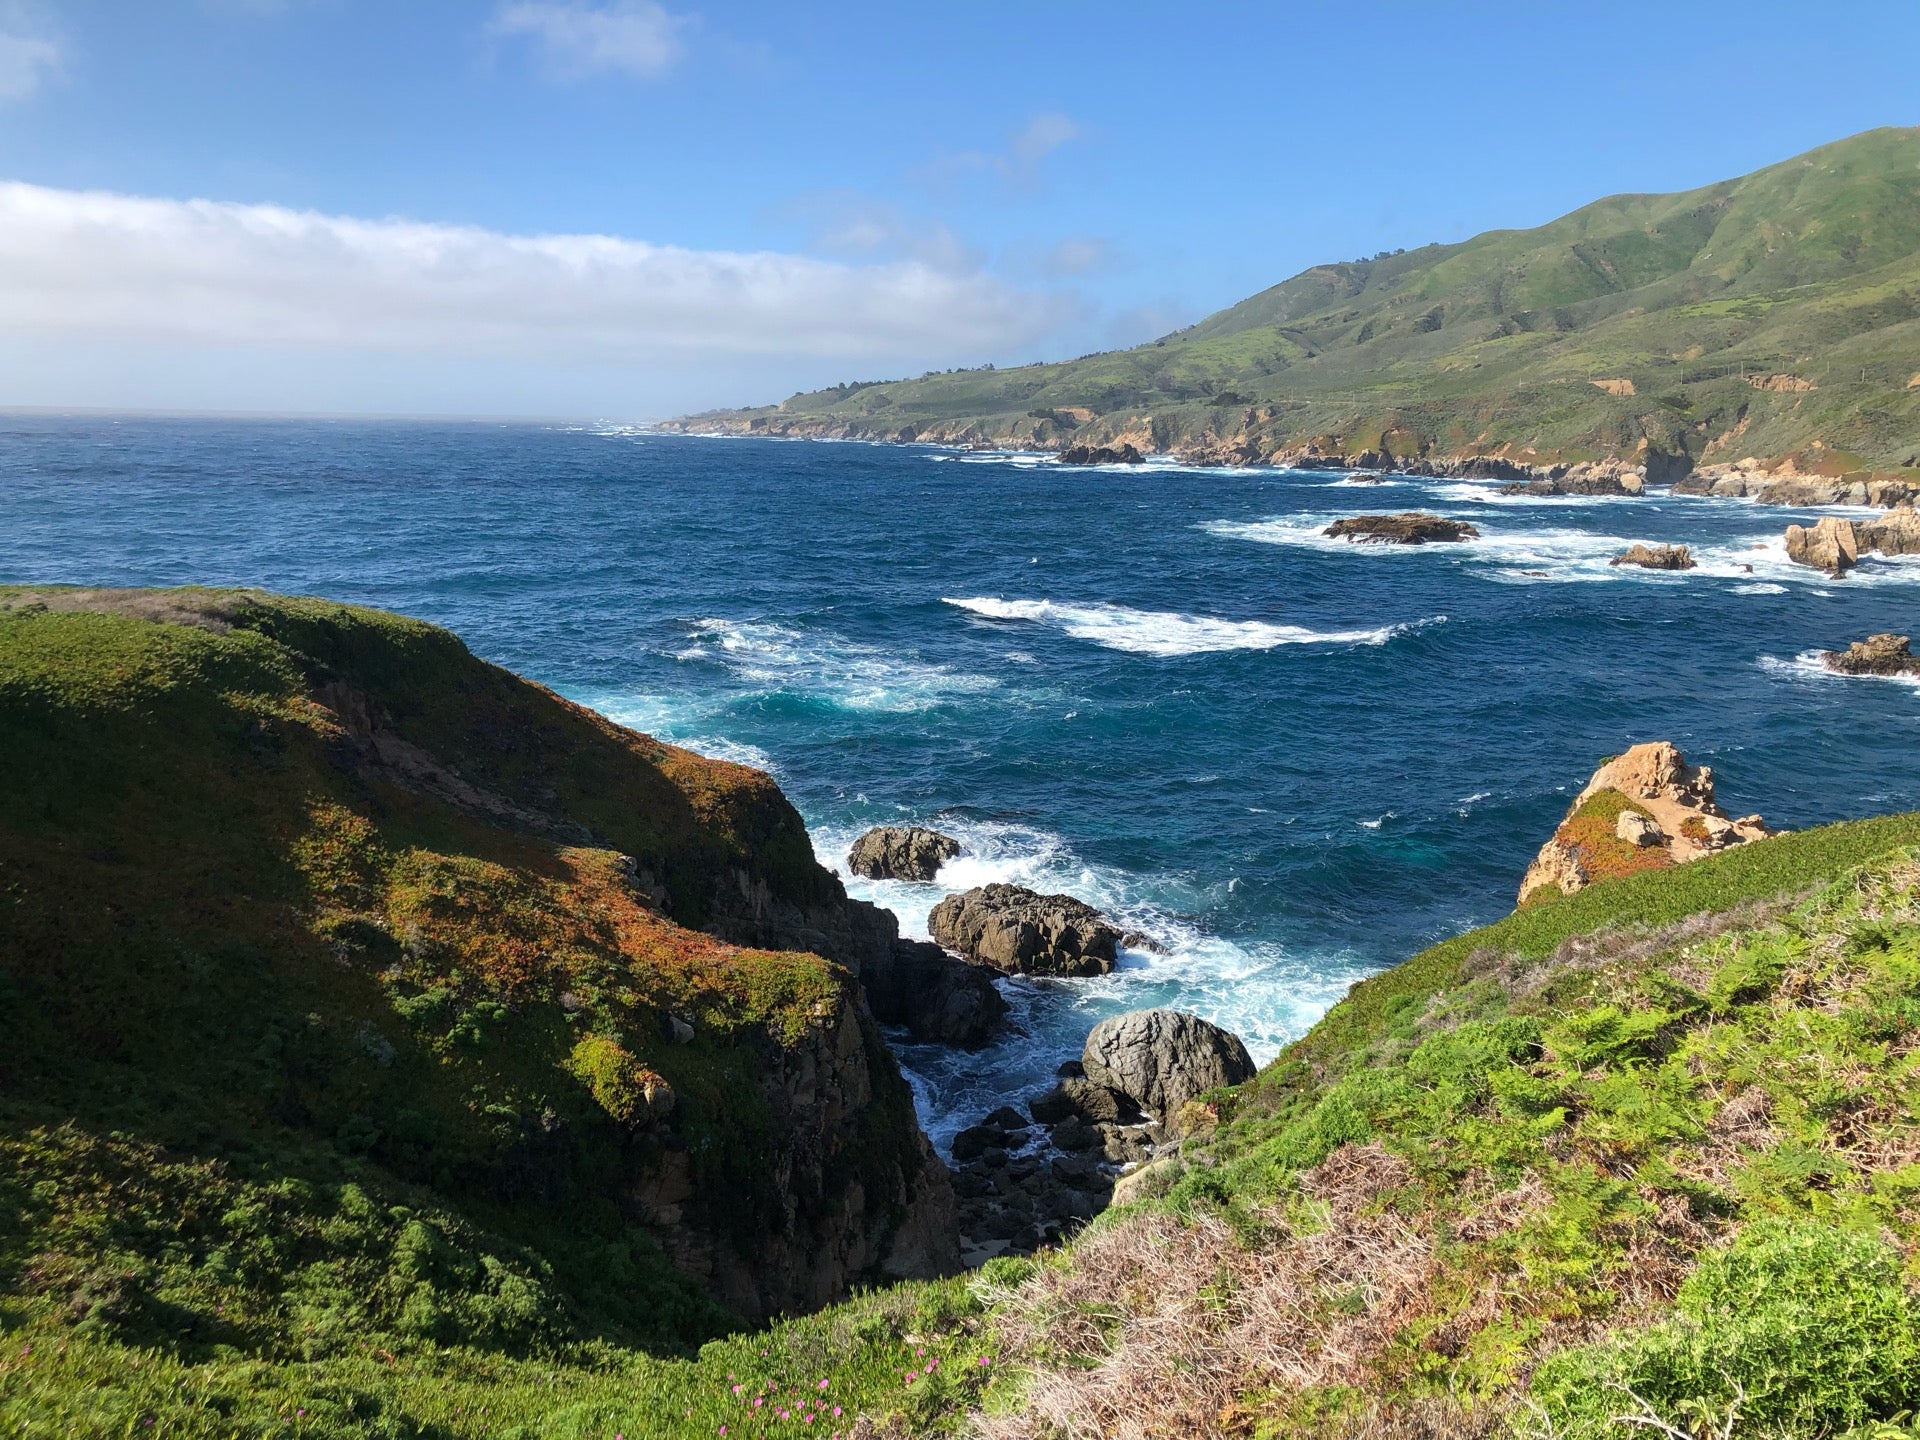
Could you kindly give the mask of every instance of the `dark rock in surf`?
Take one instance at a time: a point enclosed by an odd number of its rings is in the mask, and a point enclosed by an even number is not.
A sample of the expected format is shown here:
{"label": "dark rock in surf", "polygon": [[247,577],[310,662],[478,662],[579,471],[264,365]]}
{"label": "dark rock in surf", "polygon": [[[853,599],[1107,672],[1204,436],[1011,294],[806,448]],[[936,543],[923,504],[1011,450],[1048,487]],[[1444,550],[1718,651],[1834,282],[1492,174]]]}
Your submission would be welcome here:
{"label": "dark rock in surf", "polygon": [[1085,466],[1115,464],[1134,465],[1144,464],[1144,458],[1132,443],[1124,443],[1117,447],[1078,445],[1070,447],[1058,453],[1056,457],[1058,464]]}
{"label": "dark rock in surf", "polygon": [[931,881],[945,862],[961,854],[964,847],[953,837],[924,827],[880,826],[869,830],[857,839],[849,852],[848,865],[853,874],[867,878],[918,881]]}
{"label": "dark rock in surf", "polygon": [[1420,512],[1409,512],[1392,515],[1365,515],[1338,520],[1324,530],[1326,537],[1346,539],[1354,543],[1411,545],[1460,542],[1478,538],[1480,533],[1474,525]]}
{"label": "dark rock in surf", "polygon": [[1043,895],[1019,886],[997,883],[947,897],[929,914],[929,930],[936,941],[973,961],[1012,974],[1084,977],[1113,971],[1121,932],[1085,903],[1066,895]]}

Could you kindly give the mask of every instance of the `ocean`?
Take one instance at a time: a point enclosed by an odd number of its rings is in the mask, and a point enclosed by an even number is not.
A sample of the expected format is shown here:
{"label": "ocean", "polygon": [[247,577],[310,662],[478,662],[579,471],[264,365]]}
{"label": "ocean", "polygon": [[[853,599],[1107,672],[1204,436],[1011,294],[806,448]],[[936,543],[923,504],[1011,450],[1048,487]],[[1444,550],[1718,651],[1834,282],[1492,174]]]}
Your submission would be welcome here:
{"label": "ocean", "polygon": [[[931,823],[969,848],[933,885],[847,881],[924,936],[927,911],[947,891],[999,879],[1077,895],[1156,939],[1167,953],[1125,952],[1119,972],[1096,980],[1005,983],[1018,1029],[979,1053],[899,1043],[928,1128],[941,1144],[982,1112],[1045,1083],[1098,1019],[1134,1007],[1174,1004],[1234,1029],[1262,1062],[1311,1024],[1356,979],[1509,909],[1526,864],[1599,760],[1641,740],[1668,738],[1715,769],[1724,806],[1787,828],[1920,806],[1920,687],[1825,674],[1816,653],[1879,630],[1915,631],[1920,560],[1872,560],[1841,582],[1786,561],[1781,531],[1818,514],[1716,499],[1508,499],[1492,483],[1396,479],[1368,486],[1325,474],[1148,466],[1067,470],[1027,456],[908,447],[662,436],[616,426],[14,415],[0,416],[0,581],[118,585],[247,584],[392,608],[455,628],[476,652],[662,739],[769,769],[806,818],[821,861],[843,873],[851,839],[873,823]],[[1480,541],[1404,549],[1326,541],[1318,531],[1341,515],[1410,509],[1472,521]],[[1684,574],[1608,566],[1631,541],[1687,543],[1702,563]]]}

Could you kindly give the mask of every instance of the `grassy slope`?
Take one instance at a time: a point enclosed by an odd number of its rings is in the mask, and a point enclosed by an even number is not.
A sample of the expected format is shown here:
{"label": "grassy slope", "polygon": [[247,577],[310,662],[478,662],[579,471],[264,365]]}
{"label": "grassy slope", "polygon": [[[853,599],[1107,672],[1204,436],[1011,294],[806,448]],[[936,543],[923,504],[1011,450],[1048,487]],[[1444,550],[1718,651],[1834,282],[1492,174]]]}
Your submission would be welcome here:
{"label": "grassy slope", "polygon": [[[1013,369],[966,371],[796,395],[780,406],[704,417],[731,427],[896,438],[909,429],[928,438],[989,438],[1044,445],[1146,431],[1161,449],[1249,436],[1266,451],[1316,438],[1353,452],[1389,439],[1396,454],[1509,449],[1568,460],[1635,452],[1642,442],[1699,460],[1803,454],[1818,440],[1830,453],[1804,459],[1846,472],[1896,467],[1920,450],[1920,286],[1920,130],[1885,128],[1845,140],[1739,179],[1676,195],[1609,197],[1537,229],[1487,232],[1463,243],[1314,268],[1191,327],[1135,349]],[[1789,373],[1818,385],[1812,393],[1758,391],[1740,378],[1747,374]],[[1632,380],[1634,396],[1608,395],[1592,379]],[[1076,407],[1094,413],[1083,425],[1064,412]]]}
{"label": "grassy slope", "polygon": [[[877,1207],[920,1159],[910,1100],[841,968],[815,955],[743,950],[684,928],[654,908],[633,870],[666,878],[696,919],[715,866],[732,865],[803,901],[834,886],[810,861],[803,826],[766,776],[636,737],[475,659],[444,630],[375,611],[233,592],[0,592],[0,1013],[0,1294],[111,1341],[271,1363],[459,1342],[498,1354],[585,1353],[610,1345],[676,1350],[739,1323],[673,1267],[620,1202],[669,1149],[685,1154],[703,1227],[748,1254],[860,1186]],[[872,1048],[874,1092],[842,1148],[787,1134],[766,1085],[789,1053],[808,1066],[816,1036],[847,1017]],[[488,787],[523,823],[498,825],[373,761],[396,746]],[[377,738],[353,735],[354,713],[381,715]],[[692,1023],[693,1039],[671,1044],[669,1015]]]}
{"label": "grassy slope", "polygon": [[[497,1163],[494,1097],[514,1106],[529,1063],[582,1121],[635,1093],[552,1084],[566,1023],[488,1000],[405,962],[392,990],[366,975],[353,946],[378,939],[325,920],[339,884],[373,884],[445,946],[536,932],[604,892],[584,847],[548,846],[540,881],[462,889],[443,867],[491,839],[442,832],[368,874],[353,824],[301,820],[296,845],[260,852],[258,815],[288,816],[255,762],[263,747],[302,779],[303,676],[292,652],[254,632],[163,631],[178,649],[129,653],[111,616],[7,615],[9,749],[44,786],[7,786],[6,929],[57,923],[113,940],[58,980],[9,972],[5,1011],[19,1017],[0,1070],[0,1427],[17,1434],[677,1436],[846,1432],[857,1413],[920,1433],[966,1419],[1014,1436],[1045,1409],[1088,1431],[1112,1427],[1101,1406],[1152,1403],[1173,1433],[1310,1434],[1389,1414],[1471,1434],[1528,1386],[1565,1434],[1593,1431],[1627,1383],[1667,1417],[1713,1422],[1742,1385],[1751,1433],[1835,1431],[1907,1409],[1920,1332],[1899,1273],[1914,1245],[1920,982],[1919,816],[1892,816],[1770,840],[1692,865],[1611,880],[1446,942],[1363,984],[1255,1082],[1219,1098],[1220,1127],[1158,1199],[1109,1217],[1046,1263],[997,1262],[974,1280],[900,1286],[676,1358],[644,1343],[674,1304],[697,1330],[700,1301],[584,1207],[542,1228],[547,1196],[502,1199],[401,1162],[313,1083],[316,1061],[383,1083],[309,1019],[351,991],[383,1022],[415,1005],[422,1032],[391,1029],[407,1093],[434,1117],[411,1141]],[[825,969],[781,956],[765,989],[672,951],[627,964],[625,986],[710,987],[712,1008],[774,1028],[799,1021]],[[122,713],[85,766],[60,767],[49,718],[74,705]],[[325,940],[331,958],[298,991],[267,936],[277,926]],[[163,847],[190,882],[164,894],[141,888],[137,847]],[[60,850],[94,806],[125,820],[110,849]],[[486,941],[454,967],[511,983],[521,952]],[[1274,1287],[1285,1281],[1297,1372],[1272,1369]],[[69,886],[37,919],[27,870],[54,854]],[[420,819],[391,794],[376,827],[387,855]],[[174,1046],[175,1020],[213,1026],[231,1045]],[[311,1119],[266,1126],[256,1112],[292,1095]],[[201,708],[204,680],[243,705]],[[225,807],[182,809],[178,784]]]}

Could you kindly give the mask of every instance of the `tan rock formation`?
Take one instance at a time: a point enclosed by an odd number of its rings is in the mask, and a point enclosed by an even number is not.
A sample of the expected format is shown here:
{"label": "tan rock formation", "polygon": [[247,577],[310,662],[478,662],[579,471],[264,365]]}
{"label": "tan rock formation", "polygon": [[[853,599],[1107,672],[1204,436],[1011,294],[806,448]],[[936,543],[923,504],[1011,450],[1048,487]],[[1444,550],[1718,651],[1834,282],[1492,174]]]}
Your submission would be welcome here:
{"label": "tan rock formation", "polygon": [[1794,562],[1822,570],[1838,579],[1858,562],[1860,547],[1857,534],[1851,520],[1828,516],[1810,528],[1796,524],[1787,526],[1785,541],[1788,558]]}
{"label": "tan rock formation", "polygon": [[1682,863],[1772,834],[1757,814],[1730,819],[1715,801],[1712,768],[1689,766],[1675,746],[1665,741],[1640,744],[1599,767],[1526,873],[1518,893],[1522,904],[1555,892],[1570,893],[1601,880]]}

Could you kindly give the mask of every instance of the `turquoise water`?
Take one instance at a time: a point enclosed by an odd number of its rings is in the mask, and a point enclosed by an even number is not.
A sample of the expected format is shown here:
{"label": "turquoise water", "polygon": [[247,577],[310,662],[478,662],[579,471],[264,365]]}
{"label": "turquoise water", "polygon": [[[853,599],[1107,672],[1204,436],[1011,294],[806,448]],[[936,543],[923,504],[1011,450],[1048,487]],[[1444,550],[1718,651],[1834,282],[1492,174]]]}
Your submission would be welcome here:
{"label": "turquoise water", "polygon": [[[0,579],[114,584],[243,583],[387,606],[455,627],[477,652],[664,738],[770,768],[807,818],[823,862],[840,868],[852,836],[879,821],[932,822],[970,846],[936,886],[849,884],[896,910],[912,934],[945,889],[1000,878],[1081,895],[1167,945],[1103,980],[1009,985],[1023,1033],[974,1056],[902,1047],[936,1135],[1050,1074],[1101,1015],[1146,1004],[1176,1003],[1230,1026],[1264,1060],[1361,975],[1508,909],[1524,866],[1601,756],[1662,737],[1716,767],[1726,807],[1790,826],[1920,805],[1920,688],[1824,675],[1810,654],[1880,629],[1915,630],[1920,563],[1876,561],[1840,583],[1786,563],[1778,535],[1806,513],[1695,499],[1517,500],[1475,481],[1354,485],[1326,475],[1149,467],[1068,472],[1027,458],[859,445],[710,440],[528,425],[71,418],[0,416]],[[1341,514],[1413,508],[1473,520],[1480,543],[1404,550],[1323,541],[1317,530]],[[1704,563],[1681,576],[1611,568],[1605,561],[1633,540],[1689,543]]]}

